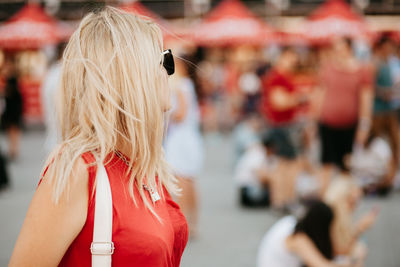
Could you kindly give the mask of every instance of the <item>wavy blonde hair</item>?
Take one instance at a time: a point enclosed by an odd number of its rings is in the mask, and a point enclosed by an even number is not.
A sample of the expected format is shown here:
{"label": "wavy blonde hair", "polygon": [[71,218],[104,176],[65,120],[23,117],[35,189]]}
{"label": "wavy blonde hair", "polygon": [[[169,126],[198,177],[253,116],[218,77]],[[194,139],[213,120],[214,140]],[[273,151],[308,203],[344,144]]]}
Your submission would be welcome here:
{"label": "wavy blonde hair", "polygon": [[161,64],[162,60],[163,43],[161,31],[155,23],[112,7],[105,7],[103,10],[89,14],[83,18],[78,28],[73,34],[64,52],[58,110],[62,140],[61,144],[48,159],[53,161],[48,170],[49,176],[54,179],[54,195],[56,203],[68,186],[69,178],[73,173],[74,163],[86,152],[92,152],[98,164],[104,162],[108,154],[113,152],[121,141],[131,145],[131,151],[128,171],[129,177],[129,192],[135,203],[134,186],[138,188],[141,197],[147,207],[154,213],[152,206],[145,196],[144,184],[154,188],[157,184],[156,175],[160,186],[164,185],[168,191],[175,193],[177,189],[175,179],[172,175],[165,160],[162,145],[165,130],[164,113],[165,94],[161,91],[166,89],[166,73]]}
{"label": "wavy blonde hair", "polygon": [[324,196],[324,201],[329,205],[330,205],[334,212],[334,220],[332,226],[332,238],[335,242],[335,246],[344,247],[349,247],[352,243],[354,235],[353,211],[349,205],[349,199],[354,192],[360,190],[359,186],[353,181],[354,178],[348,175],[341,175],[332,181]]}

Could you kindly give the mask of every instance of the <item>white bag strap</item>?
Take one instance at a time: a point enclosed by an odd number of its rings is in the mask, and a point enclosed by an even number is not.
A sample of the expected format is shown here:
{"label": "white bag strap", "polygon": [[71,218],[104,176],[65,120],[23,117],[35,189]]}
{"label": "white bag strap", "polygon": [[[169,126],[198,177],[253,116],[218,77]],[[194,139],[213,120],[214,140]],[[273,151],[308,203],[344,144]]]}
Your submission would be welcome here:
{"label": "white bag strap", "polygon": [[112,241],[112,224],[113,218],[112,197],[110,185],[107,173],[103,164],[98,165],[96,180],[95,210],[94,220],[93,241],[90,248],[92,256],[92,267],[111,267],[111,256],[114,251],[114,245]]}

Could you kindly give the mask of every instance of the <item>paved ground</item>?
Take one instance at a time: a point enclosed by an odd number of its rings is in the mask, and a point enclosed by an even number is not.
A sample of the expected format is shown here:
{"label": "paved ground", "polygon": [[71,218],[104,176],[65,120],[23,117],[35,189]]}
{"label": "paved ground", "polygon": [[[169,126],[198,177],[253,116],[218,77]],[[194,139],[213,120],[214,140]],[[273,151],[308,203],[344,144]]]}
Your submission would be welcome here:
{"label": "paved ground", "polygon": [[[201,209],[200,234],[198,239],[189,243],[182,260],[182,267],[251,267],[255,266],[255,259],[259,242],[263,235],[272,224],[280,217],[269,210],[244,210],[237,207],[235,200],[235,191],[232,183],[231,174],[232,167],[230,161],[232,153],[229,138],[214,137],[206,139],[206,167],[204,172],[198,180],[199,189],[201,196]],[[38,180],[45,153],[43,149],[43,134],[39,132],[30,132],[24,136],[22,145],[23,151],[20,159],[9,167],[13,178],[13,186],[9,191],[0,195],[0,267],[6,266],[24,217],[27,208]],[[385,200],[371,199],[364,200],[360,206],[360,212],[376,205],[381,207],[380,217],[376,225],[363,239],[369,244],[369,255],[366,267],[400,267],[400,240],[399,236],[400,228],[400,194],[398,193]]]}

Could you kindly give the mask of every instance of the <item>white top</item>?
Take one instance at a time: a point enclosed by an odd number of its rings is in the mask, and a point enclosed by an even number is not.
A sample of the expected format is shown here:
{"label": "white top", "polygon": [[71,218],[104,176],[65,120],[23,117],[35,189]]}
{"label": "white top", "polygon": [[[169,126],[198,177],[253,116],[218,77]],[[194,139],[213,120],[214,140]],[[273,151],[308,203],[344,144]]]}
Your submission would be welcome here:
{"label": "white top", "polygon": [[384,139],[380,137],[375,137],[367,148],[356,148],[351,158],[351,168],[356,177],[360,178],[362,184],[366,184],[376,182],[380,180],[387,172],[392,156],[392,151],[388,142]]}
{"label": "white top", "polygon": [[252,72],[247,72],[243,74],[242,74],[239,79],[239,86],[244,93],[249,94],[256,94],[260,89],[260,84],[261,84],[260,80],[256,74]]}
{"label": "white top", "polygon": [[259,143],[259,137],[257,132],[253,129],[244,121],[237,125],[234,130],[232,135],[235,148],[234,162],[236,165],[239,159],[247,149],[255,144]]}
{"label": "white top", "polygon": [[297,221],[295,217],[291,216],[286,216],[274,224],[266,234],[262,240],[259,248],[257,260],[257,267],[302,267],[302,262],[296,255],[292,253],[287,249],[285,244],[287,239],[294,231]]}
{"label": "white top", "polygon": [[[186,111],[185,117],[182,121],[176,122],[171,121],[169,125],[167,138],[165,144],[166,159],[171,166],[176,175],[182,176],[186,178],[193,178],[199,175],[202,167],[203,159],[203,148],[202,137],[200,131],[200,113],[197,101],[194,85],[190,78],[179,78],[176,82],[176,88],[182,92],[185,98],[186,106],[187,110]],[[172,108],[171,112],[174,112],[177,108],[178,103],[176,94],[172,96]]]}
{"label": "white top", "polygon": [[62,64],[58,63],[51,66],[43,83],[42,88],[42,93],[44,114],[47,132],[47,137],[45,143],[45,149],[49,152],[53,150],[55,146],[58,142],[60,138],[59,130],[57,129],[57,125],[56,106],[55,99],[58,89],[60,85],[61,71],[61,65]]}
{"label": "white top", "polygon": [[244,154],[240,157],[235,169],[234,177],[236,182],[239,186],[245,186],[262,187],[257,176],[257,171],[262,168],[273,168],[275,164],[275,160],[271,157],[268,157],[265,148],[260,144],[255,144],[247,149]]}

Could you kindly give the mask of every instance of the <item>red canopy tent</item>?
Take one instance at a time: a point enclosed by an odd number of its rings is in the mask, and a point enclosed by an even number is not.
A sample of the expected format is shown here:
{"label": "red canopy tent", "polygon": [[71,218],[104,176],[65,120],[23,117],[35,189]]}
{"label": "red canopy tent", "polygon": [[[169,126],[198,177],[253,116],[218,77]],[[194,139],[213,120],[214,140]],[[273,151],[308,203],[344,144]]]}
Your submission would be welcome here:
{"label": "red canopy tent", "polygon": [[54,19],[47,15],[39,5],[31,3],[26,5],[18,12],[0,27],[0,48],[11,50],[28,49],[36,49],[48,44],[53,44],[58,42],[62,33],[58,27],[57,23]]}
{"label": "red canopy tent", "polygon": [[305,26],[304,33],[311,41],[318,43],[323,43],[329,41],[333,38],[343,36],[355,38],[365,38],[368,34],[368,28],[366,23],[362,17],[352,9],[350,5],[343,0],[328,0],[323,4],[311,13]]}
{"label": "red canopy tent", "polygon": [[132,1],[134,2],[123,3],[118,7],[125,11],[131,13],[144,17],[148,18],[152,20],[159,25],[165,37],[172,34],[171,26],[170,26],[168,22],[158,15],[146,7],[139,1]]}
{"label": "red canopy tent", "polygon": [[273,33],[274,38],[273,38],[275,43],[284,46],[290,46],[303,45],[307,45],[309,44],[308,39],[304,34],[300,33],[296,33],[281,31],[277,31]]}
{"label": "red canopy tent", "polygon": [[223,0],[220,4],[211,11],[199,25],[195,26],[193,30],[194,36],[194,40],[198,45],[213,46],[236,45],[244,44],[257,45],[266,44],[269,35],[272,35],[273,31],[268,25],[258,18],[239,0]]}

